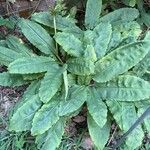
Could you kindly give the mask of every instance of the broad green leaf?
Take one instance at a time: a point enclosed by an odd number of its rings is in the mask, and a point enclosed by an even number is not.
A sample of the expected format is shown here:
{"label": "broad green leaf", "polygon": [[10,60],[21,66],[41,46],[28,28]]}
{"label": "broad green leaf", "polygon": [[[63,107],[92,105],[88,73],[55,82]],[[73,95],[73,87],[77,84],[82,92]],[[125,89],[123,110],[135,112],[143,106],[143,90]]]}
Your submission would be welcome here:
{"label": "broad green leaf", "polygon": [[42,79],[41,84],[39,91],[40,100],[44,103],[47,103],[56,93],[60,87],[62,83],[62,75],[64,70],[62,69],[64,68],[57,68],[59,69],[51,68],[51,70],[46,73],[44,78]]}
{"label": "broad green leaf", "polygon": [[36,56],[32,57],[26,57],[19,59],[16,60],[9,65],[8,69],[10,73],[19,74],[27,74],[38,73],[45,72],[53,68],[58,68],[58,67],[57,63],[53,59],[49,57],[39,56]]}
{"label": "broad green leaf", "polygon": [[32,135],[38,135],[42,134],[52,127],[59,119],[59,112],[58,105],[59,107],[59,102],[58,100],[54,98],[53,100],[52,100],[48,103],[45,104],[41,107],[42,108],[37,111],[33,119],[32,127],[31,131]]}
{"label": "broad green leaf", "polygon": [[31,50],[27,47],[25,45],[22,40],[18,38],[15,36],[11,36],[13,35],[9,36],[6,40],[6,43],[9,48],[12,49],[17,52],[22,54],[24,57],[28,57],[34,54],[31,53]]}
{"label": "broad green leaf", "polygon": [[[122,102],[118,102],[114,100],[115,101],[107,101],[107,105],[109,106],[109,110],[112,112],[113,116],[115,119],[117,123],[124,133],[134,124],[137,118],[136,110],[134,104],[132,103]],[[144,132],[142,130],[141,126],[137,126],[139,127],[135,128],[127,138],[125,142],[129,149],[130,150],[132,150],[139,147],[142,143],[142,141],[144,137]]]}
{"label": "broad green leaf", "polygon": [[24,84],[27,84],[28,82],[24,80],[22,76],[20,75],[16,75],[10,74],[7,72],[2,72],[4,73],[0,73],[0,85],[3,86],[10,86],[11,87],[20,86]]}
{"label": "broad green leaf", "polygon": [[31,100],[29,101],[28,99],[27,102],[22,105],[13,115],[10,121],[9,130],[12,131],[20,132],[21,131],[26,131],[31,129],[32,121],[33,118],[36,112],[41,106],[42,104],[40,100],[38,95],[33,95],[33,96],[26,98]]}
{"label": "broad green leaf", "polygon": [[86,6],[85,19],[85,23],[86,27],[92,29],[90,28],[94,28],[97,23],[99,19],[102,7],[102,0],[88,0]]}
{"label": "broad green leaf", "polygon": [[82,42],[76,37],[72,34],[70,33],[60,32],[56,34],[55,39],[58,44],[61,45],[65,52],[66,52],[72,56],[79,57],[81,57],[83,55],[84,51],[82,44]]}
{"label": "broad green leaf", "polygon": [[99,22],[108,22],[113,23],[117,21],[122,21],[120,20],[125,21],[132,21],[136,19],[139,15],[139,11],[137,9],[133,8],[121,8],[119,9],[114,11],[110,13],[109,13],[106,15],[100,18]]}
{"label": "broad green leaf", "polygon": [[106,53],[107,47],[108,49],[108,45],[109,43],[111,38],[112,30],[111,24],[107,23],[100,23],[99,25],[95,27],[94,31],[93,31],[95,35],[94,42],[94,46],[97,56],[98,59],[102,58]]}
{"label": "broad green leaf", "polygon": [[[81,34],[82,32],[82,30],[75,25],[75,21],[70,18],[59,16],[61,15],[55,15],[56,23],[56,28],[59,30],[64,31],[68,30],[73,33],[77,34]],[[49,27],[54,28],[54,16],[53,16],[48,12],[42,12],[38,13],[35,13],[33,14],[31,19],[39,23]]]}
{"label": "broad green leaf", "polygon": [[99,127],[101,128],[106,124],[107,120],[107,107],[98,94],[95,88],[89,88],[89,90],[87,100],[87,104],[88,110],[90,114]]}
{"label": "broad green leaf", "polygon": [[92,79],[92,77],[90,76],[78,76],[77,79],[77,83],[80,85],[89,85],[91,83]]}
{"label": "broad green leaf", "polygon": [[108,51],[110,51],[119,46],[120,46],[134,42],[136,42],[139,37],[140,36],[142,31],[140,25],[135,21],[128,21],[130,22],[123,21],[119,21],[115,23],[112,26],[112,34],[111,38],[108,48],[107,52]]}
{"label": "broad green leaf", "polygon": [[107,142],[109,138],[110,128],[111,126],[109,122],[106,123],[103,128],[100,128],[96,123],[93,118],[89,115],[88,116],[87,120],[88,124],[88,127],[89,133],[95,146],[99,149],[97,150],[104,150],[105,145]]}
{"label": "broad green leaf", "polygon": [[89,58],[71,58],[73,59],[69,59],[67,62],[68,68],[67,68],[69,72],[71,72],[73,74],[80,75],[84,75],[82,76],[87,75],[94,74],[94,72],[95,66],[93,61],[88,59]]}
{"label": "broad green leaf", "polygon": [[101,84],[97,84],[97,88],[98,92],[100,95],[102,99],[115,100],[113,99],[120,101],[135,101],[144,100],[144,99],[149,97],[150,95],[149,88],[150,90],[150,83],[138,77],[129,75],[123,75],[109,82]]}
{"label": "broad green leaf", "polygon": [[0,46],[0,64],[8,66],[10,63],[19,58],[22,57],[19,53],[16,52],[11,49],[10,49]]}
{"label": "broad green leaf", "polygon": [[83,104],[86,101],[87,97],[87,88],[83,86],[79,86],[75,85],[73,86],[69,89],[68,96],[66,100],[64,99],[61,101],[59,111],[59,115],[62,116],[67,115],[79,109]]}
{"label": "broad green leaf", "polygon": [[137,42],[126,45],[118,48],[113,51],[98,61],[96,63],[95,68],[96,72],[93,79],[98,82],[105,82],[110,80],[127,71],[137,64],[139,62],[145,57],[149,50],[149,42],[148,42],[140,41],[142,42]]}
{"label": "broad green leaf", "polygon": [[36,141],[38,149],[45,150],[56,150],[61,142],[62,135],[64,134],[64,118],[62,118],[58,120],[56,124],[51,127],[53,128],[51,128],[43,134],[42,135],[38,135],[36,138]]}
{"label": "broad green leaf", "polygon": [[45,29],[38,24],[34,22],[29,20],[21,19],[19,23],[19,26],[21,29],[26,38],[36,47],[42,52],[46,54],[53,54],[55,48],[54,46],[54,42],[50,35],[49,35]]}

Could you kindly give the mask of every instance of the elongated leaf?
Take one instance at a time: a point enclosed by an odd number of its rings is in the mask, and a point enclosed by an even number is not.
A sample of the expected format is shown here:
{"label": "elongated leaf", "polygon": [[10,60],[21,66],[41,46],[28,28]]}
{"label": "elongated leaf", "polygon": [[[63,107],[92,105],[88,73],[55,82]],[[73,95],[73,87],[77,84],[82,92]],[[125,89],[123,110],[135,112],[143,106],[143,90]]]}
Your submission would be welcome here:
{"label": "elongated leaf", "polygon": [[100,23],[94,30],[95,36],[94,41],[94,45],[97,56],[98,59],[104,56],[108,47],[109,42],[110,42],[112,31],[111,25],[108,23]]}
{"label": "elongated leaf", "polygon": [[82,44],[82,42],[76,37],[72,34],[70,33],[66,33],[64,32],[60,33],[60,32],[56,34],[55,39],[57,43],[63,47],[64,51],[65,51],[69,54],[76,57],[81,57],[83,54],[84,50]]}
{"label": "elongated leaf", "polygon": [[89,115],[88,116],[88,126],[89,132],[93,142],[98,149],[99,150],[103,150],[105,146],[105,145],[107,142],[109,138],[110,128],[110,123],[108,122],[105,124],[103,128],[100,128],[96,123],[93,118]]}
{"label": "elongated leaf", "polygon": [[94,77],[94,80],[98,82],[104,82],[108,81],[127,71],[134,66],[143,59],[148,52],[149,50],[149,44],[148,42],[140,41],[142,42],[137,42],[123,46],[123,47],[118,48],[107,55],[101,59],[97,62],[96,63],[96,68],[95,66],[96,72],[96,73]]}
{"label": "elongated leaf", "polygon": [[22,105],[15,113],[12,117],[10,121],[10,123],[9,130],[12,131],[20,132],[21,131],[26,131],[31,129],[32,121],[32,120],[34,116],[36,111],[40,108],[42,104],[40,100],[38,95],[33,95],[32,97],[28,97],[29,100],[30,98],[30,101],[26,100],[28,101]]}
{"label": "elongated leaf", "polygon": [[98,125],[101,128],[106,124],[107,120],[107,108],[105,104],[99,96],[95,88],[90,88],[89,91],[87,101],[87,106],[90,114],[94,120]]}
{"label": "elongated leaf", "polygon": [[[138,117],[140,117],[146,110],[150,105],[149,99],[147,99],[147,100],[142,102],[136,103],[135,104],[135,105],[138,109]],[[150,132],[150,115],[146,116],[147,117],[143,120],[145,121],[143,122],[145,127],[149,134]]]}
{"label": "elongated leaf", "polygon": [[87,75],[94,74],[94,72],[95,66],[93,61],[88,59],[89,58],[75,58],[73,59],[69,59],[67,62],[68,68],[67,68],[69,72],[70,72],[77,75],[84,75],[82,76]]}
{"label": "elongated leaf", "polygon": [[65,100],[67,98],[68,94],[68,89],[69,91],[68,86],[69,86],[68,79],[67,71],[64,71],[63,76],[64,83],[65,91]]}
{"label": "elongated leaf", "polygon": [[[82,32],[82,30],[75,25],[75,21],[70,18],[63,17],[59,15],[55,15],[56,23],[56,28],[59,30],[65,31],[68,30],[73,33],[77,34],[81,34]],[[54,16],[53,16],[48,12],[42,12],[38,13],[35,13],[33,14],[31,19],[39,23],[49,27],[54,28]]]}
{"label": "elongated leaf", "polygon": [[22,57],[20,54],[16,52],[11,49],[10,49],[0,46],[0,64],[2,64],[8,66],[10,63],[19,58]]}
{"label": "elongated leaf", "polygon": [[32,127],[31,131],[33,136],[34,135],[38,135],[42,134],[52,127],[52,125],[54,125],[59,119],[59,111],[58,107],[59,101],[54,99],[55,100],[53,100],[48,103],[43,105],[39,111],[37,112],[36,113],[33,119]]}
{"label": "elongated leaf", "polygon": [[68,96],[66,100],[65,99],[61,101],[60,107],[59,110],[59,115],[62,116],[67,115],[79,109],[83,104],[86,101],[87,97],[87,88],[83,86],[79,86],[75,85],[69,89]]}
{"label": "elongated leaf", "polygon": [[30,98],[34,95],[38,94],[40,85],[40,81],[34,80],[36,81],[34,81],[29,85],[21,98],[15,105],[10,115],[12,118],[13,114],[15,114],[20,107],[22,107],[22,105],[23,105],[29,101],[31,101],[31,99]]}
{"label": "elongated leaf", "polygon": [[150,83],[142,79],[135,76],[126,75],[122,75],[112,81],[102,84],[98,84],[98,88],[97,89],[102,99],[115,100],[113,99],[120,101],[138,101],[149,97],[150,95],[149,88],[150,90]]}
{"label": "elongated leaf", "polygon": [[22,19],[21,19],[19,23],[19,27],[20,27],[23,33],[30,42],[42,52],[46,54],[52,54],[55,48],[54,46],[53,39],[51,37],[44,28],[43,28],[38,24],[34,22],[28,20]]}
{"label": "elongated leaf", "polygon": [[24,78],[20,75],[14,75],[10,74],[7,72],[2,72],[4,73],[0,73],[0,85],[3,86],[10,86],[11,87],[20,86],[24,84],[27,84],[28,82],[22,79]]}
{"label": "elongated leaf", "polygon": [[121,8],[119,9],[114,11],[102,17],[101,17],[99,21],[102,22],[107,22],[114,23],[114,22],[122,20],[123,21],[132,21],[136,19],[139,15],[139,11],[137,9],[133,8]]}
{"label": "elongated leaf", "polygon": [[88,0],[86,6],[85,20],[85,24],[87,28],[93,28],[95,26],[99,19],[102,7],[102,0]]}
{"label": "elongated leaf", "polygon": [[60,118],[62,119],[58,120],[56,124],[46,132],[44,134],[40,135],[39,134],[36,138],[37,147],[42,150],[56,150],[61,142],[61,139],[64,132],[64,118]]}
{"label": "elongated leaf", "polygon": [[142,31],[140,25],[135,21],[125,22],[127,21],[119,21],[115,23],[112,26],[112,35],[108,48],[107,52],[108,51],[114,50],[116,47],[120,46],[134,42],[136,42],[140,35]]}
{"label": "elongated leaf", "polygon": [[10,36],[6,39],[6,43],[10,49],[12,49],[17,52],[20,53],[25,57],[28,57],[34,54],[31,53],[31,50],[24,45],[21,39],[20,39],[15,36]]}
{"label": "elongated leaf", "polygon": [[29,74],[36,73],[45,72],[53,68],[58,68],[58,66],[54,60],[55,59],[49,58],[51,57],[36,56],[34,57],[27,57],[26,59],[26,57],[19,59],[16,60],[9,65],[8,69],[10,73],[19,74]]}
{"label": "elongated leaf", "polygon": [[[112,112],[113,116],[115,119],[117,123],[123,131],[124,132],[126,132],[133,124],[136,121],[137,117],[137,116],[134,104],[132,103],[121,102],[113,101],[107,101],[107,103],[111,112]],[[142,141],[144,137],[144,134],[142,130],[141,126],[139,126],[135,129],[134,129],[132,133],[127,137],[126,144],[128,147],[128,149],[132,150],[138,147],[142,144]]]}
{"label": "elongated leaf", "polygon": [[41,85],[39,91],[40,100],[45,103],[49,101],[55,94],[58,90],[62,83],[62,79],[63,69],[61,68],[57,69],[51,68],[51,70],[46,73],[45,76],[41,82]]}
{"label": "elongated leaf", "polygon": [[44,73],[35,73],[31,74],[24,74],[22,75],[24,80],[26,80],[30,81],[39,79],[43,77],[44,77]]}

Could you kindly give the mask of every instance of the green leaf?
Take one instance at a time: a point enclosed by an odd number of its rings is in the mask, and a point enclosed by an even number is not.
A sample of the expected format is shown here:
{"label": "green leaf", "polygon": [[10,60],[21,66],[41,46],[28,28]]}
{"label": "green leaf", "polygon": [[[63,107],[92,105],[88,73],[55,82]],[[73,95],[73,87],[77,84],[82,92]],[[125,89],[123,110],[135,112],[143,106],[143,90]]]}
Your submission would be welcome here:
{"label": "green leaf", "polygon": [[100,23],[98,26],[97,25],[93,31],[95,34],[94,42],[94,46],[97,56],[98,59],[102,58],[106,53],[107,47],[108,49],[108,45],[109,43],[111,38],[112,30],[111,24],[107,23]]}
{"label": "green leaf", "polygon": [[62,119],[58,120],[56,124],[51,128],[43,134],[42,135],[38,135],[36,138],[36,141],[38,149],[45,150],[56,150],[61,142],[62,135],[64,134],[64,118],[60,118]]}
{"label": "green leaf", "polygon": [[31,129],[32,121],[33,118],[36,112],[41,106],[42,104],[40,100],[38,95],[33,95],[33,96],[26,98],[31,100],[27,100],[27,102],[22,105],[13,115],[10,121],[9,131],[10,129],[10,131],[14,131],[18,132],[30,130]]}
{"label": "green leaf", "polygon": [[144,99],[149,97],[150,95],[149,88],[150,90],[150,83],[142,79],[135,76],[127,75],[123,75],[109,82],[101,84],[97,84],[97,88],[98,92],[100,95],[102,99],[114,100],[114,99],[118,101],[135,101],[144,100]]}
{"label": "green leaf", "polygon": [[29,20],[21,19],[19,23],[19,26],[21,29],[26,38],[36,47],[42,52],[46,54],[51,54],[53,53],[55,49],[54,44],[54,42],[50,35],[49,35],[45,29],[38,24],[34,22]]}
{"label": "green leaf", "polygon": [[[123,102],[111,101],[107,101],[107,103],[111,112],[112,112],[113,116],[115,119],[120,128],[122,129],[124,133],[134,124],[137,118],[137,116],[134,104],[132,103]],[[139,147],[142,143],[143,137],[144,139],[144,134],[142,130],[141,126],[137,126],[139,127],[135,128],[127,138],[125,142],[127,146],[128,146],[130,150],[132,150]]]}
{"label": "green leaf", "polygon": [[36,80],[32,82],[27,88],[24,93],[22,97],[15,105],[13,109],[13,114],[15,114],[18,109],[23,105],[25,105],[23,104],[29,101],[31,101],[31,99],[30,98],[34,95],[38,94],[40,85],[40,82]]}
{"label": "green leaf", "polygon": [[37,112],[36,113],[33,119],[32,127],[31,131],[32,135],[38,135],[42,134],[52,127],[59,119],[59,108],[58,110],[59,103],[58,98],[57,100],[58,96],[55,100],[55,98],[48,103],[43,105],[39,111]]}
{"label": "green leaf", "polygon": [[150,13],[147,13],[143,11],[142,13],[141,11],[141,18],[145,25],[149,28],[150,26]]}
{"label": "green leaf", "polygon": [[[140,117],[146,110],[150,105],[150,101],[148,98],[146,101],[142,101],[137,103],[135,103],[135,105],[138,110],[138,117]],[[144,125],[144,126],[148,132],[149,134],[150,132],[150,115],[147,115],[149,116],[145,116],[147,117],[145,118],[143,123]]]}
{"label": "green leaf", "polygon": [[39,79],[43,77],[44,77],[44,73],[35,73],[31,74],[24,74],[22,75],[24,80],[29,80],[30,81]]}
{"label": "green leaf", "polygon": [[126,45],[118,48],[113,51],[101,59],[97,62],[96,63],[95,67],[96,73],[93,79],[98,82],[105,82],[110,80],[127,71],[137,64],[139,62],[145,57],[149,50],[149,42],[140,41],[142,42],[137,42]]}
{"label": "green leaf", "polygon": [[59,111],[59,115],[62,116],[67,115],[75,111],[81,107],[86,100],[87,98],[87,88],[83,86],[79,86],[75,85],[73,86],[69,89],[68,96],[66,100],[64,99],[61,101]]}
{"label": "green leaf", "polygon": [[111,126],[109,122],[106,123],[103,128],[100,128],[89,114],[88,116],[88,126],[89,132],[93,142],[94,142],[94,144],[98,149],[99,150],[103,150],[105,146],[105,145],[107,142],[109,138],[110,129],[110,125]]}
{"label": "green leaf", "polygon": [[95,88],[90,88],[88,93],[87,104],[88,110],[90,114],[93,118],[94,120],[101,129],[106,123],[107,121],[107,107],[98,94]]}
{"label": "green leaf", "polygon": [[38,73],[45,72],[53,68],[58,68],[58,67],[57,63],[53,59],[49,57],[39,56],[35,56],[33,57],[24,57],[16,60],[9,65],[8,69],[10,73],[19,74],[27,74]]}
{"label": "green leaf", "polygon": [[67,62],[68,68],[67,68],[69,72],[71,72],[73,74],[80,75],[84,75],[82,76],[87,75],[94,74],[94,72],[95,66],[93,61],[88,59],[89,58],[72,58],[74,59],[69,59]]}
{"label": "green leaf", "polygon": [[106,15],[100,18],[99,22],[108,22],[113,23],[117,21],[122,21],[120,20],[125,21],[127,22],[128,21],[132,21],[136,19],[139,15],[139,11],[137,9],[133,8],[121,8],[119,9],[114,11],[110,13],[109,13]]}
{"label": "green leaf", "polygon": [[22,57],[19,53],[16,52],[11,49],[10,49],[0,46],[0,64],[8,66],[10,63],[19,58]]}
{"label": "green leaf", "polygon": [[[56,28],[59,30],[64,31],[68,30],[73,33],[78,34],[80,35],[82,32],[82,30],[75,25],[75,20],[71,20],[73,19],[67,17],[63,17],[59,15],[55,15],[56,24]],[[54,28],[54,16],[53,16],[48,12],[42,12],[38,13],[35,13],[33,14],[31,19],[39,23],[49,27]]]}
{"label": "green leaf", "polygon": [[129,6],[134,7],[136,5],[136,1],[138,0],[122,0],[124,3],[125,4]]}
{"label": "green leaf", "polygon": [[97,23],[99,19],[102,7],[102,0],[88,0],[86,5],[85,20],[85,24],[87,28],[94,28],[94,27]]}
{"label": "green leaf", "polygon": [[30,55],[34,55],[30,52],[32,51],[27,47],[25,45],[22,40],[18,38],[15,36],[11,36],[13,35],[9,36],[6,40],[6,43],[9,48],[12,49],[17,52],[22,54],[22,56],[27,57],[32,56]]}
{"label": "green leaf", "polygon": [[64,32],[60,33],[60,32],[56,34],[55,39],[58,44],[62,46],[63,50],[69,54],[76,57],[80,57],[82,56],[84,51],[83,49],[82,42],[76,37],[72,34],[70,33],[66,33]]}
{"label": "green leaf", "polygon": [[51,70],[46,73],[45,76],[41,82],[41,85],[39,91],[40,100],[44,103],[47,103],[56,93],[60,87],[62,83],[62,75],[64,70],[62,69],[64,68],[57,68],[59,69],[51,68]]}
{"label": "green leaf", "polygon": [[114,23],[112,27],[112,36],[109,44],[108,49],[107,51],[111,51],[115,48],[119,46],[120,46],[134,42],[136,42],[140,35],[142,31],[140,25],[135,21],[125,22],[127,21],[119,21],[115,23]]}
{"label": "green leaf", "polygon": [[28,83],[28,82],[24,80],[22,76],[18,75],[9,74],[8,72],[2,72],[4,73],[0,73],[0,85],[3,86],[10,86],[11,87],[20,86]]}

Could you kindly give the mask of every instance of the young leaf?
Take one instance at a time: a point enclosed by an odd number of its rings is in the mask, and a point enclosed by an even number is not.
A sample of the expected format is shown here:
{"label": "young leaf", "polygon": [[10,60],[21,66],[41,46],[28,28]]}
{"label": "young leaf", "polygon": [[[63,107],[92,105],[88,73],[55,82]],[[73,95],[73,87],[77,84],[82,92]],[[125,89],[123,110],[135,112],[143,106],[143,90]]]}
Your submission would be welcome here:
{"label": "young leaf", "polygon": [[99,150],[103,150],[105,146],[105,145],[107,142],[109,138],[110,129],[110,125],[111,126],[109,122],[106,123],[103,128],[100,128],[93,119],[89,114],[87,119],[88,121],[88,126],[89,132],[93,142],[95,145]]}
{"label": "young leaf", "polygon": [[53,54],[53,53],[55,49],[54,42],[50,35],[47,32],[47,31],[38,24],[32,21],[27,20],[23,19],[21,19],[19,23],[19,27],[20,27],[23,33],[30,42],[42,52],[46,54]]}
{"label": "young leaf", "polygon": [[20,54],[16,52],[11,49],[10,49],[0,46],[0,64],[8,66],[10,63],[19,58],[23,56],[21,55]]}
{"label": "young leaf", "polygon": [[46,103],[53,97],[60,87],[62,83],[62,78],[63,70],[62,68],[58,68],[58,69],[51,68],[51,70],[46,73],[45,76],[41,82],[41,85],[39,91],[40,100],[44,103]]}
{"label": "young leaf", "polygon": [[139,15],[139,11],[137,9],[133,8],[121,8],[119,9],[114,11],[100,18],[99,22],[108,22],[113,23],[117,21],[122,21],[120,20],[125,21],[127,22],[128,21],[132,21],[136,19]]}
{"label": "young leaf", "polygon": [[20,86],[24,84],[27,84],[28,82],[22,79],[24,78],[20,75],[16,75],[10,74],[7,72],[2,72],[4,73],[0,73],[0,85],[3,86],[10,86],[11,87]]}
{"label": "young leaf", "polygon": [[86,6],[85,21],[85,23],[86,27],[91,29],[94,28],[97,23],[99,19],[102,7],[102,0],[88,0]]}
{"label": "young leaf", "polygon": [[56,34],[55,39],[57,43],[63,47],[64,51],[65,51],[69,54],[76,57],[80,57],[82,56],[84,51],[83,49],[82,42],[76,37],[72,34],[70,33],[66,33],[64,32],[60,33],[60,32]]}
{"label": "young leaf", "polygon": [[51,128],[43,134],[42,135],[38,135],[36,138],[36,141],[38,149],[47,150],[56,150],[61,142],[61,139],[64,132],[64,118],[62,118],[58,120],[56,124],[51,127],[53,128]]}
{"label": "young leaf", "polygon": [[31,100],[27,100],[27,102],[22,105],[13,115],[10,121],[9,129],[10,131],[14,131],[18,132],[30,130],[31,129],[32,121],[33,118],[36,112],[41,106],[42,104],[40,100],[38,95],[34,95],[30,97],[27,98]]}
{"label": "young leaf", "polygon": [[98,82],[104,82],[108,81],[129,70],[130,69],[143,59],[148,52],[149,50],[149,44],[148,42],[140,41],[142,42],[137,42],[120,47],[110,53],[98,61],[96,63],[95,67],[96,71],[95,71],[96,73],[93,79]]}
{"label": "young leaf", "polygon": [[87,98],[87,88],[83,86],[79,86],[76,85],[72,86],[69,90],[67,100],[65,100],[65,99],[61,101],[59,111],[59,115],[62,116],[67,115],[75,111],[81,107],[86,100]]}
{"label": "young leaf", "polygon": [[127,75],[123,75],[109,82],[102,84],[97,84],[97,88],[98,92],[100,95],[102,99],[114,100],[114,99],[118,101],[135,101],[144,100],[144,99],[149,97],[150,95],[149,88],[150,90],[150,83],[142,79],[135,76]]}
{"label": "young leaf", "polygon": [[58,67],[57,63],[53,59],[49,57],[39,56],[36,56],[32,57],[24,57],[20,59],[18,59],[11,63],[8,68],[9,72],[15,74],[27,74],[38,73],[45,72],[53,68],[58,68]]}
{"label": "young leaf", "polygon": [[54,125],[59,119],[59,111],[58,106],[59,102],[57,98],[56,100],[55,97],[53,100],[46,104],[45,103],[37,113],[36,111],[35,117],[34,115],[31,131],[32,135],[38,135],[42,134],[52,127],[52,125]]}
{"label": "young leaf", "polygon": [[33,55],[31,52],[31,50],[25,46],[21,40],[22,39],[20,39],[15,36],[10,36],[6,39],[6,43],[9,48],[12,49],[17,52],[22,54],[24,57],[28,57]]}
{"label": "young leaf", "polygon": [[95,88],[89,88],[89,90],[87,100],[87,104],[88,110],[90,114],[99,127],[101,128],[106,124],[107,120],[107,107],[98,94]]}
{"label": "young leaf", "polygon": [[69,72],[70,72],[73,74],[86,76],[85,75],[95,74],[94,73],[95,66],[93,61],[88,59],[89,58],[71,58],[73,59],[69,59],[67,62],[68,68],[67,68]]}
{"label": "young leaf", "polygon": [[[113,115],[117,123],[123,131],[124,132],[128,131],[128,130],[133,124],[136,121],[137,117],[137,116],[134,104],[133,103],[119,102],[118,102],[114,100],[115,101],[107,101],[107,103],[109,107],[109,108]],[[132,133],[127,137],[126,144],[129,148],[133,150],[134,149],[135,149],[141,145],[142,143],[143,137],[144,139],[144,134],[142,130],[141,126],[139,126],[135,129],[134,129]]]}

